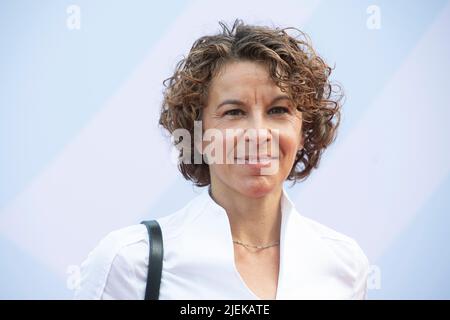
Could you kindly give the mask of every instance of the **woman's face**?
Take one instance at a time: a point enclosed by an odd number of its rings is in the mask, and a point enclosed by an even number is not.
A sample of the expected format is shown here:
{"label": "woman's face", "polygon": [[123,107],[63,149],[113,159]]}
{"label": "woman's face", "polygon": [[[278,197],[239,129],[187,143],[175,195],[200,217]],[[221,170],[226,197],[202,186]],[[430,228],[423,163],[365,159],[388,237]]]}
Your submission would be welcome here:
{"label": "woman's face", "polygon": [[[203,142],[203,149],[212,142],[216,148],[222,148],[223,159],[209,164],[212,184],[217,186],[221,190],[227,189],[249,197],[260,197],[280,187],[290,173],[297,151],[302,148],[302,117],[301,112],[297,110],[287,96],[271,79],[265,66],[258,63],[246,61],[228,62],[212,81],[209,88],[207,104],[203,111],[202,118],[203,131],[215,129],[223,134],[215,137],[209,142]],[[239,129],[233,131],[235,135],[227,135],[225,129]],[[249,163],[242,163],[245,158]]]}

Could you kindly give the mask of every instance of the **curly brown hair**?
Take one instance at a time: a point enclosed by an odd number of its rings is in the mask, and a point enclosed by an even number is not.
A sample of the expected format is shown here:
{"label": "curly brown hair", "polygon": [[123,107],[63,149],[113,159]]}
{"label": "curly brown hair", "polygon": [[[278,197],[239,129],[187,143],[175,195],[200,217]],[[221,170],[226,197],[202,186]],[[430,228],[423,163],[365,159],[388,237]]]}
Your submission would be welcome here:
{"label": "curly brown hair", "polygon": [[[340,85],[331,82],[329,78],[332,70],[315,51],[308,36],[303,32],[295,28],[284,28],[247,25],[238,18],[230,29],[224,22],[219,22],[221,30],[218,34],[201,37],[195,41],[187,57],[183,58],[177,63],[174,74],[163,82],[165,89],[159,123],[171,134],[177,129],[186,129],[194,137],[194,121],[200,121],[202,117],[202,110],[206,105],[208,90],[211,81],[225,63],[233,61],[248,61],[261,62],[267,66],[271,78],[280,89],[288,94],[297,109],[302,112],[302,122],[303,148],[298,152],[287,180],[297,181],[306,179],[313,168],[317,168],[322,153],[335,139],[340,120],[341,100],[344,96]],[[206,186],[210,184],[209,165],[202,160],[201,164],[179,162],[178,167],[184,177],[198,186]],[[191,148],[192,158],[197,151],[192,141]],[[290,36],[287,31],[298,31],[298,36]],[[174,141],[175,146],[182,141]]]}

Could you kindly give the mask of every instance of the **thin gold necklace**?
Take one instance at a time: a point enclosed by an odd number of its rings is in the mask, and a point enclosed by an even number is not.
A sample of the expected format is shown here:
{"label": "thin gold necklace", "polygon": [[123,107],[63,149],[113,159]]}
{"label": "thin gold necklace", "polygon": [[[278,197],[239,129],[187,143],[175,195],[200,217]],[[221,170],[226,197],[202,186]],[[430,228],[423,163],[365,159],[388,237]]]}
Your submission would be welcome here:
{"label": "thin gold necklace", "polygon": [[[243,246],[247,248],[262,249],[264,249],[279,245],[279,242],[277,242],[267,245],[260,246],[254,245],[246,244],[238,240],[233,240],[233,243]],[[215,201],[212,195],[211,188],[211,186],[209,186],[208,189],[209,196]]]}
{"label": "thin gold necklace", "polygon": [[246,244],[242,242],[237,240],[233,240],[233,242],[239,245],[243,246],[247,248],[262,249],[264,249],[279,245],[279,242],[277,242],[267,245],[260,246],[254,245]]}

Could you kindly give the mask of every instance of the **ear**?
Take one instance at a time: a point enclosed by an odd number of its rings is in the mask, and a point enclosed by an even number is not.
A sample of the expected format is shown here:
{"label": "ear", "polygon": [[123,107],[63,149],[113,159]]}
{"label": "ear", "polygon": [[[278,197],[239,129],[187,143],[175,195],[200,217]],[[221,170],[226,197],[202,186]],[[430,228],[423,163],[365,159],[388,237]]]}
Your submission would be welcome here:
{"label": "ear", "polygon": [[201,138],[201,137],[200,135],[199,139],[195,139],[194,142],[194,143],[195,152],[199,152],[197,153],[201,154],[203,153],[203,142]]}
{"label": "ear", "polygon": [[298,150],[300,151],[301,150],[304,148],[304,144],[305,138],[303,134],[302,132],[301,137]]}
{"label": "ear", "polygon": [[194,152],[196,152],[200,154],[203,154],[204,147],[203,142],[203,121],[202,119],[200,120],[196,120],[194,123]]}

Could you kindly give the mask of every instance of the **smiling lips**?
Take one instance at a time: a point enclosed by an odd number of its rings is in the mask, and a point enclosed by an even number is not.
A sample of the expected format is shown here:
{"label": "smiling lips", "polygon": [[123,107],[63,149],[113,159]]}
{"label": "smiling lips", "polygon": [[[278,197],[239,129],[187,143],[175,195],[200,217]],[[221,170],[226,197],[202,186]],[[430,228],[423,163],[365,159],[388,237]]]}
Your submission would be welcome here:
{"label": "smiling lips", "polygon": [[279,159],[277,158],[279,157],[261,156],[248,156],[246,157],[235,157],[234,159],[236,160],[245,161],[245,164],[256,164],[260,163],[261,164],[268,163],[271,161]]}

